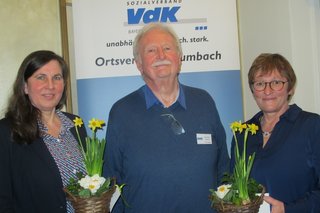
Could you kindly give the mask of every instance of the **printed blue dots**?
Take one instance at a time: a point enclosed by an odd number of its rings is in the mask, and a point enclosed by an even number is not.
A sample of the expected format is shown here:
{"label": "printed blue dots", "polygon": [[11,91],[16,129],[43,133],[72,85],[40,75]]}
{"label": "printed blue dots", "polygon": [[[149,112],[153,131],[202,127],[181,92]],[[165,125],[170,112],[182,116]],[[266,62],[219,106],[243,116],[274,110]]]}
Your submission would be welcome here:
{"label": "printed blue dots", "polygon": [[197,26],[196,25],[195,30],[207,30],[209,28],[206,26]]}

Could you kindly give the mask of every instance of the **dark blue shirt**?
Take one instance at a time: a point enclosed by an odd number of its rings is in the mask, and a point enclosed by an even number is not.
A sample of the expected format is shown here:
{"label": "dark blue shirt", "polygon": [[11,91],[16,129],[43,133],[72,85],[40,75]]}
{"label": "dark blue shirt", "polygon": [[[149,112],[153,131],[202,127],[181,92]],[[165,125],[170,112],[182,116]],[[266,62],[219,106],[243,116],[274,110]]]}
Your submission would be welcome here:
{"label": "dark blue shirt", "polygon": [[[251,176],[264,186],[272,197],[285,203],[285,213],[320,213],[320,184],[319,180],[320,176],[320,116],[316,114],[303,111],[296,105],[291,105],[289,109],[281,116],[279,121],[275,126],[269,139],[267,144],[263,148],[263,137],[259,120],[262,116],[262,112],[258,113],[246,123],[254,123],[259,126],[259,130],[256,135],[250,135],[247,144],[248,155],[251,155],[255,151],[256,155],[252,170]],[[234,142],[233,140],[231,154],[231,169],[234,165]],[[241,137],[238,138],[240,150],[243,149]]]}

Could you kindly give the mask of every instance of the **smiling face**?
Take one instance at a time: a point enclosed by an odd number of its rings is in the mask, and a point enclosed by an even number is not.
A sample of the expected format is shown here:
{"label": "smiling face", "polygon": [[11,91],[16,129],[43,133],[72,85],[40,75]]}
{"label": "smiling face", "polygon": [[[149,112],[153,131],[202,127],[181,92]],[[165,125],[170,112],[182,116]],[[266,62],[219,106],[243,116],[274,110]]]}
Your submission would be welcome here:
{"label": "smiling face", "polygon": [[163,80],[164,79],[176,79],[181,67],[181,57],[177,48],[177,45],[172,35],[165,31],[160,29],[155,28],[146,33],[141,39],[139,45],[139,56],[136,62],[137,67],[141,73],[147,83],[151,83]]}
{"label": "smiling face", "polygon": [[270,113],[283,114],[287,109],[289,105],[289,103],[288,96],[293,94],[293,90],[292,88],[289,92],[288,89],[288,81],[285,77],[281,76],[278,70],[273,70],[273,71],[265,73],[265,71],[262,75],[261,70],[257,72],[254,78],[254,82],[270,82],[275,80],[280,81],[286,82],[281,90],[277,91],[273,90],[270,88],[270,84],[266,85],[265,89],[261,91],[257,91],[252,88],[253,95],[256,102],[259,108],[265,113]]}
{"label": "smiling face", "polygon": [[64,87],[65,85],[60,64],[56,60],[52,60],[40,68],[29,77],[25,83],[24,90],[25,94],[27,94],[33,106],[37,108],[42,112],[54,111],[60,100],[64,91]]}

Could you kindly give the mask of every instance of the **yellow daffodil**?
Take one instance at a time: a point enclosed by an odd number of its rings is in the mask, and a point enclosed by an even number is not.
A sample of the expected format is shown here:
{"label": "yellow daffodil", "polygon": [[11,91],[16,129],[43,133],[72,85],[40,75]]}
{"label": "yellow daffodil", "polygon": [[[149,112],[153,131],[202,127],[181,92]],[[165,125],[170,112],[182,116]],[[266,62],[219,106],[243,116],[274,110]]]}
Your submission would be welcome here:
{"label": "yellow daffodil", "polygon": [[99,128],[103,128],[101,127],[106,123],[102,120],[99,120]]}
{"label": "yellow daffodil", "polygon": [[77,117],[73,120],[75,126],[77,127],[81,127],[83,124],[83,122],[81,118]]}
{"label": "yellow daffodil", "polygon": [[73,201],[76,197],[85,198],[89,198],[93,196],[99,197],[108,192],[113,193],[115,189],[114,186],[118,187],[120,192],[121,197],[122,188],[125,184],[119,186],[115,183],[115,179],[110,177],[106,178],[102,177],[103,163],[104,163],[103,159],[106,142],[105,138],[99,139],[97,136],[97,129],[103,129],[105,122],[94,118],[90,120],[88,126],[92,131],[92,135],[84,138],[80,138],[79,130],[83,123],[82,118],[77,117],[73,120],[79,143],[79,147],[82,154],[84,164],[86,173],[78,172],[76,174],[77,180],[73,177],[70,178],[69,183],[64,190],[66,191],[68,199]]}
{"label": "yellow daffodil", "polygon": [[[251,132],[252,135],[256,133],[258,129],[259,129],[257,125],[253,124],[247,124],[240,121],[236,121],[231,123],[230,127],[232,131],[234,138],[235,144],[234,151],[235,161],[233,177],[231,184],[232,184],[232,188],[230,185],[222,185],[218,187],[217,191],[211,191],[216,193],[217,196],[221,199],[231,199],[232,196],[227,198],[225,197],[230,188],[234,189],[232,193],[237,193],[237,197],[241,204],[247,204],[250,200],[248,188],[248,184],[250,172],[252,167],[255,156],[255,152],[247,158],[246,148],[247,148],[248,133]],[[244,136],[243,137],[242,152],[240,153],[239,145],[238,142],[238,138],[240,134]]]}
{"label": "yellow daffodil", "polygon": [[239,199],[240,199],[242,204],[246,204],[246,203],[250,202],[248,187],[248,183],[249,177],[255,156],[255,153],[254,153],[248,157],[248,161],[246,158],[247,154],[246,155],[247,144],[248,134],[250,131],[252,135],[255,134],[258,129],[258,126],[254,124],[242,124],[241,121],[236,125],[240,125],[239,132],[240,134],[244,129],[243,150],[241,154],[240,154],[237,136],[235,131],[232,129],[234,137],[235,143],[235,167],[233,177],[234,175],[234,183],[236,187],[238,190],[239,195]]}
{"label": "yellow daffodil", "polygon": [[102,125],[104,125],[104,121],[102,120],[98,120],[94,118],[92,118],[89,122],[89,128],[93,131],[94,131],[99,128],[102,128]]}
{"label": "yellow daffodil", "polygon": [[[79,143],[81,148],[81,152],[82,152],[86,169],[88,175],[93,176],[91,175],[97,174],[101,175],[102,173],[103,161],[103,155],[105,147],[106,142],[105,139],[98,139],[96,136],[96,130],[98,129],[102,129],[102,128],[105,123],[103,120],[100,120],[93,118],[89,121],[89,123],[88,127],[92,130],[92,135],[91,137],[87,136],[85,141],[85,145],[86,149],[84,147],[82,142]],[[78,127],[80,127],[83,123],[82,119],[77,117],[73,120],[75,125],[77,134],[79,141],[81,141],[81,139],[78,131]]]}
{"label": "yellow daffodil", "polygon": [[236,121],[232,123],[231,123],[230,127],[232,131],[237,132],[239,129],[241,125],[241,122],[239,121],[240,122]]}
{"label": "yellow daffodil", "polygon": [[242,124],[241,121],[236,121],[232,123],[231,123],[230,127],[233,132],[240,132],[240,133],[245,129],[247,128],[247,124],[243,123],[245,124]]}
{"label": "yellow daffodil", "polygon": [[259,128],[257,125],[253,124],[248,124],[248,128],[249,128],[252,135],[255,134],[256,134],[256,133]]}
{"label": "yellow daffodil", "polygon": [[[248,153],[247,155],[247,144],[249,136],[249,131],[252,135],[256,134],[259,127],[255,124],[251,124],[243,123],[240,121],[236,121],[230,124],[230,129],[232,130],[234,142],[234,169],[232,174],[226,174],[223,179],[225,185],[221,185],[216,189],[210,189],[212,202],[211,206],[219,206],[219,208],[225,203],[231,203],[235,205],[246,205],[252,201],[251,199],[255,199],[251,192],[257,193],[261,192],[263,188],[256,181],[250,177],[251,168],[252,168],[255,157],[255,153],[252,154]],[[241,141],[242,143],[240,147],[238,141],[239,137],[243,137]]]}
{"label": "yellow daffodil", "polygon": [[241,134],[243,130],[247,128],[247,124],[241,124],[239,130],[239,131]]}

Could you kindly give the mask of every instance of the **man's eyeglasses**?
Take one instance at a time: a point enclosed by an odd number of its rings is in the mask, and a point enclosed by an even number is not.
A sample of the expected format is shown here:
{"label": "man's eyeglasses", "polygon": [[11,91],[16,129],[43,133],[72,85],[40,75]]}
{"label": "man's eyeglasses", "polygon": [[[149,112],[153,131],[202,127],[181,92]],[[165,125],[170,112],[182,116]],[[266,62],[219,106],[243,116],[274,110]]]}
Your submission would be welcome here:
{"label": "man's eyeglasses", "polygon": [[171,114],[167,114],[169,113],[165,114],[161,114],[161,117],[163,117],[165,121],[169,124],[171,129],[172,129],[173,133],[177,135],[184,134],[185,132],[184,128],[183,127],[180,123],[181,122],[177,121],[175,117]]}
{"label": "man's eyeglasses", "polygon": [[252,86],[255,91],[264,91],[267,85],[269,85],[270,88],[275,91],[279,91],[283,89],[285,83],[289,82],[288,81],[272,80],[274,81],[267,82],[261,81],[257,82],[253,82]]}

